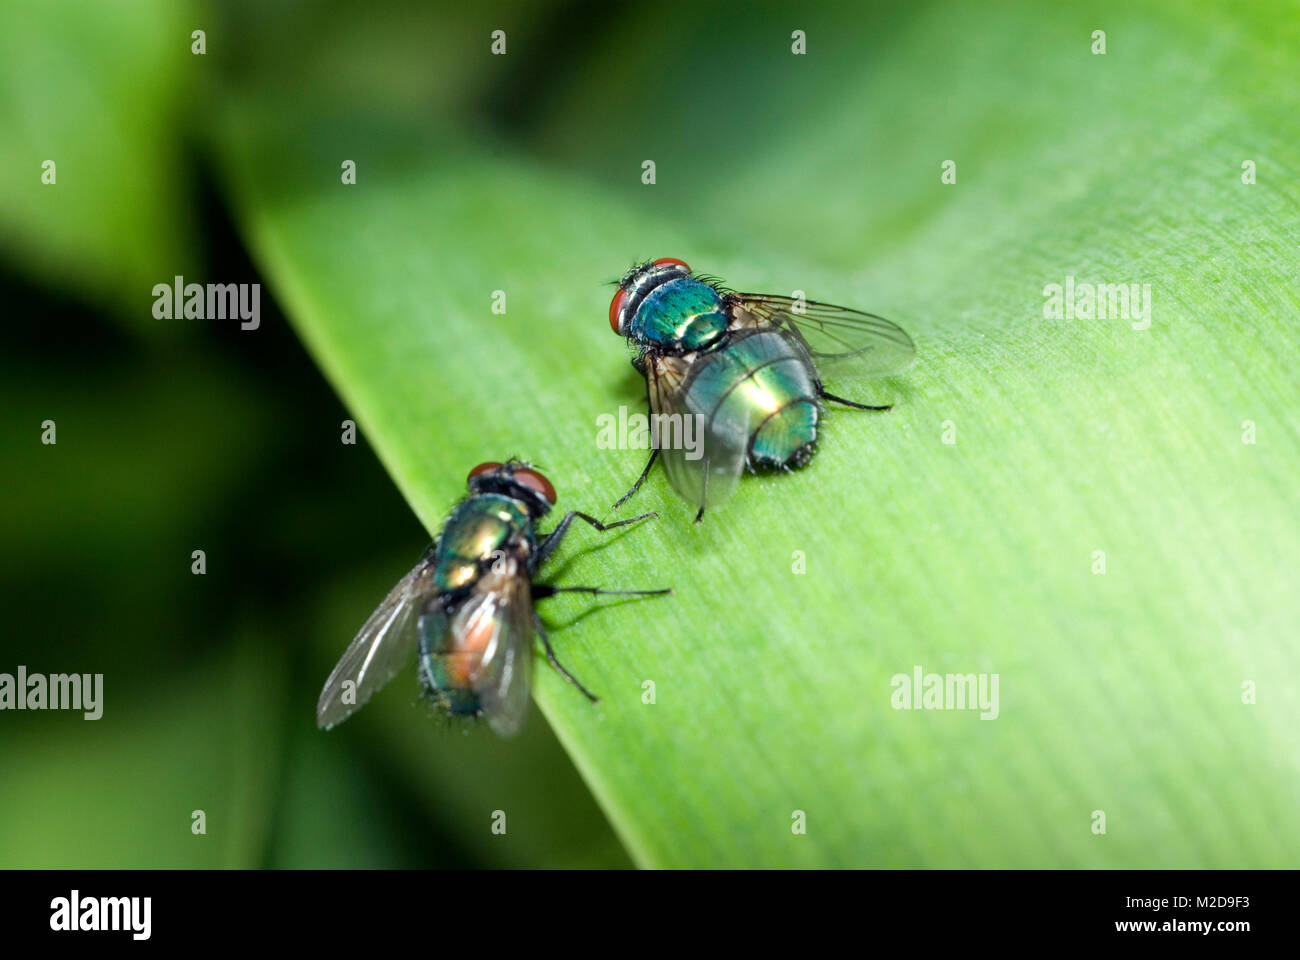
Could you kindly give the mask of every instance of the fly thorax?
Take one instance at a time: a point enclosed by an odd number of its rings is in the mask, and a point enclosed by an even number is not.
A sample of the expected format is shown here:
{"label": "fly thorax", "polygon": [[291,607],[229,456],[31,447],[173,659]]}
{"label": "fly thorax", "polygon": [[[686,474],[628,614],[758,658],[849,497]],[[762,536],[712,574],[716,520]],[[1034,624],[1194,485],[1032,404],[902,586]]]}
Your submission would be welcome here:
{"label": "fly thorax", "polygon": [[483,570],[498,559],[505,559],[503,552],[511,542],[528,542],[531,537],[531,520],[524,506],[518,500],[497,494],[482,494],[468,498],[458,506],[446,523],[439,541],[435,577],[437,583],[443,590],[452,591],[468,586]]}
{"label": "fly thorax", "polygon": [[725,333],[728,324],[720,296],[712,286],[687,276],[665,282],[651,291],[640,304],[630,326],[630,334],[637,339],[674,353],[703,349],[719,339]]}

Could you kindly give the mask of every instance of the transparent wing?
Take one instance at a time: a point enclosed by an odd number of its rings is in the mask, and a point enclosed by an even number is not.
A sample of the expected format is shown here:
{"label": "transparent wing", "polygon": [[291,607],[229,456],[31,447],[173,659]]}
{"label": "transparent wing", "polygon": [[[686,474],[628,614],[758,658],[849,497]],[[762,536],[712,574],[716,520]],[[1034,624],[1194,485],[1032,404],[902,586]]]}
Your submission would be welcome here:
{"label": "transparent wing", "polygon": [[476,583],[474,591],[455,613],[450,624],[453,652],[444,656],[467,658],[458,667],[457,674],[468,678],[491,728],[499,735],[509,737],[518,732],[528,711],[533,659],[532,640],[534,629],[530,582],[526,572],[512,557],[499,562]]}
{"label": "transparent wing", "polygon": [[721,379],[727,371],[726,365],[717,363],[717,355],[705,354],[692,362],[680,357],[647,357],[646,371],[650,412],[660,416],[657,439],[659,455],[671,484],[680,495],[697,508],[713,507],[720,504],[730,496],[745,465],[750,431],[749,421],[736,417],[718,418],[707,400],[693,401],[692,397],[713,398],[726,389],[726,384],[712,385],[712,379]]}
{"label": "transparent wing", "polygon": [[877,376],[895,373],[907,368],[915,359],[915,347],[909,335],[894,323],[879,316],[839,306],[772,295],[734,293],[729,295],[733,305],[733,324],[743,327],[771,324],[793,332],[802,340],[821,371],[868,376]]}
{"label": "transparent wing", "polygon": [[433,579],[433,565],[430,555],[426,556],[394,587],[365,623],[344,653],[325,683],[317,705],[316,716],[317,726],[327,730],[341,722],[367,702],[374,693],[389,681],[414,657],[417,648],[419,616],[423,607],[439,593]]}

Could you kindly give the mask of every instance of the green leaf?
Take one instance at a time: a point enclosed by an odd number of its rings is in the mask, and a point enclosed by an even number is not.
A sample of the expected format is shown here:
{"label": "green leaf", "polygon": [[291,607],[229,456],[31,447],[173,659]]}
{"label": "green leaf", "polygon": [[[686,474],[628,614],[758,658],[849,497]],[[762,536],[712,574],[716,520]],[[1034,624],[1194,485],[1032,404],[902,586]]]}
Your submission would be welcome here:
{"label": "green leaf", "polygon": [[[1295,650],[1297,542],[1296,175],[1300,90],[1292,81],[1297,22],[1267,5],[1049,10],[1030,4],[988,10],[948,3],[886,21],[821,12],[796,25],[761,8],[728,32],[682,29],[673,16],[614,18],[600,40],[500,64],[501,84],[539,83],[534,112],[505,138],[443,116],[433,126],[378,112],[361,125],[348,110],[232,101],[222,130],[228,182],[253,253],[304,339],[426,528],[436,532],[474,462],[518,453],[544,464],[566,507],[603,515],[641,469],[642,452],[597,449],[596,416],[643,404],[643,389],[605,323],[611,280],[636,256],[677,256],[743,290],[794,291],[891,315],[916,336],[920,363],[857,398],[897,403],[890,415],[834,412],[814,464],[793,476],[744,479],[734,500],[699,527],[657,473],[633,505],[662,515],[632,532],[573,534],[555,567],[565,583],[676,588],[673,598],[604,608],[569,596],[549,608],[559,655],[603,700],[594,708],[542,664],[535,697],[633,857],[641,865],[1238,867],[1294,865],[1299,855]],[[998,675],[999,713],[893,709],[893,677],[923,672]],[[1151,321],[1045,318],[1045,287],[1075,283],[1150,284]],[[809,54],[789,54],[793,26],[808,30]],[[357,185],[340,184],[341,160],[357,161]],[[327,659],[346,643],[346,630],[320,641]],[[640,182],[644,159],[657,161],[657,184]],[[1093,30],[1107,30],[1107,53],[1092,54]],[[492,313],[493,291],[506,291],[507,313]],[[940,182],[945,160],[956,162],[956,184]]]}

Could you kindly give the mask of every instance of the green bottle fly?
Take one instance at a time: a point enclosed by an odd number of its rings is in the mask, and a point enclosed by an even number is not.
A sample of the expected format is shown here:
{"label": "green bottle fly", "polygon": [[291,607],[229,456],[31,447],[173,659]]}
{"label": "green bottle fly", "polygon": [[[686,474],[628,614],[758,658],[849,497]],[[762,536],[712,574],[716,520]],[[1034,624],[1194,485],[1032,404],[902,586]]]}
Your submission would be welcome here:
{"label": "green bottle fly", "polygon": [[559,663],[533,602],[564,592],[647,596],[665,594],[670,590],[630,591],[571,586],[559,587],[534,582],[538,571],[558,547],[576,518],[603,532],[655,516],[651,513],[607,525],[577,510],[568,512],[550,534],[539,534],[536,523],[551,511],[557,499],[552,483],[526,463],[512,460],[480,464],[468,473],[469,495],[455,507],[438,538],[367,620],[327,680],[318,701],[317,725],[327,729],[345,720],[414,658],[423,690],[436,706],[453,715],[485,716],[493,730],[507,736],[517,732],[527,711],[533,658],[532,637],[539,636],[550,665],[594,702],[595,697]]}
{"label": "green bottle fly", "polygon": [[[916,352],[909,335],[885,318],[842,307],[785,297],[732,292],[712,278],[697,277],[681,259],[664,258],[636,266],[623,277],[610,306],[610,327],[638,348],[633,364],[646,379],[651,418],[664,418],[650,434],[660,440],[636,483],[615,506],[619,506],[637,491],[659,457],[677,493],[699,508],[695,520],[730,494],[741,471],[791,470],[805,466],[815,454],[826,400],[861,410],[890,410],[891,405],[869,406],[833,395],[824,390],[817,365],[845,361],[848,372],[868,376],[899,372],[911,363]],[[662,438],[702,438],[697,444],[663,445]]]}

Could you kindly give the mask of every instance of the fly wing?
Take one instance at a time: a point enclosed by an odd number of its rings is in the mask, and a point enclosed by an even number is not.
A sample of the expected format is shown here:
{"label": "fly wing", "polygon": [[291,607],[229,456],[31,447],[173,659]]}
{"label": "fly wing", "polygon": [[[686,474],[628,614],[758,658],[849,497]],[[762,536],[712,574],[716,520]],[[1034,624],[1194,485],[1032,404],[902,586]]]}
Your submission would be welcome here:
{"label": "fly wing", "polygon": [[[745,465],[750,429],[749,421],[736,417],[716,418],[712,402],[730,385],[722,383],[728,365],[717,362],[718,354],[701,354],[693,360],[670,356],[647,358],[646,370],[649,403],[652,414],[660,415],[656,445],[670,482],[680,495],[697,508],[714,507],[730,496]],[[688,437],[694,437],[694,445],[682,442]]]}
{"label": "fly wing", "polygon": [[418,623],[421,612],[439,592],[433,578],[433,563],[430,551],[390,592],[361,628],[327,679],[318,701],[316,719],[318,727],[328,729],[340,723],[367,702],[373,694],[387,683],[414,657],[418,643]]}
{"label": "fly wing", "polygon": [[880,376],[899,372],[907,368],[915,359],[915,346],[906,332],[886,318],[853,309],[811,301],[799,301],[783,296],[756,294],[733,293],[728,295],[733,305],[733,323],[740,327],[767,324],[787,329],[801,340],[822,373],[862,377]]}
{"label": "fly wing", "polygon": [[455,673],[467,678],[492,729],[501,736],[508,737],[518,732],[528,711],[533,660],[532,641],[534,629],[531,587],[527,572],[512,555],[496,562],[477,582],[473,592],[455,613],[450,624],[455,652],[445,656],[464,658]]}

